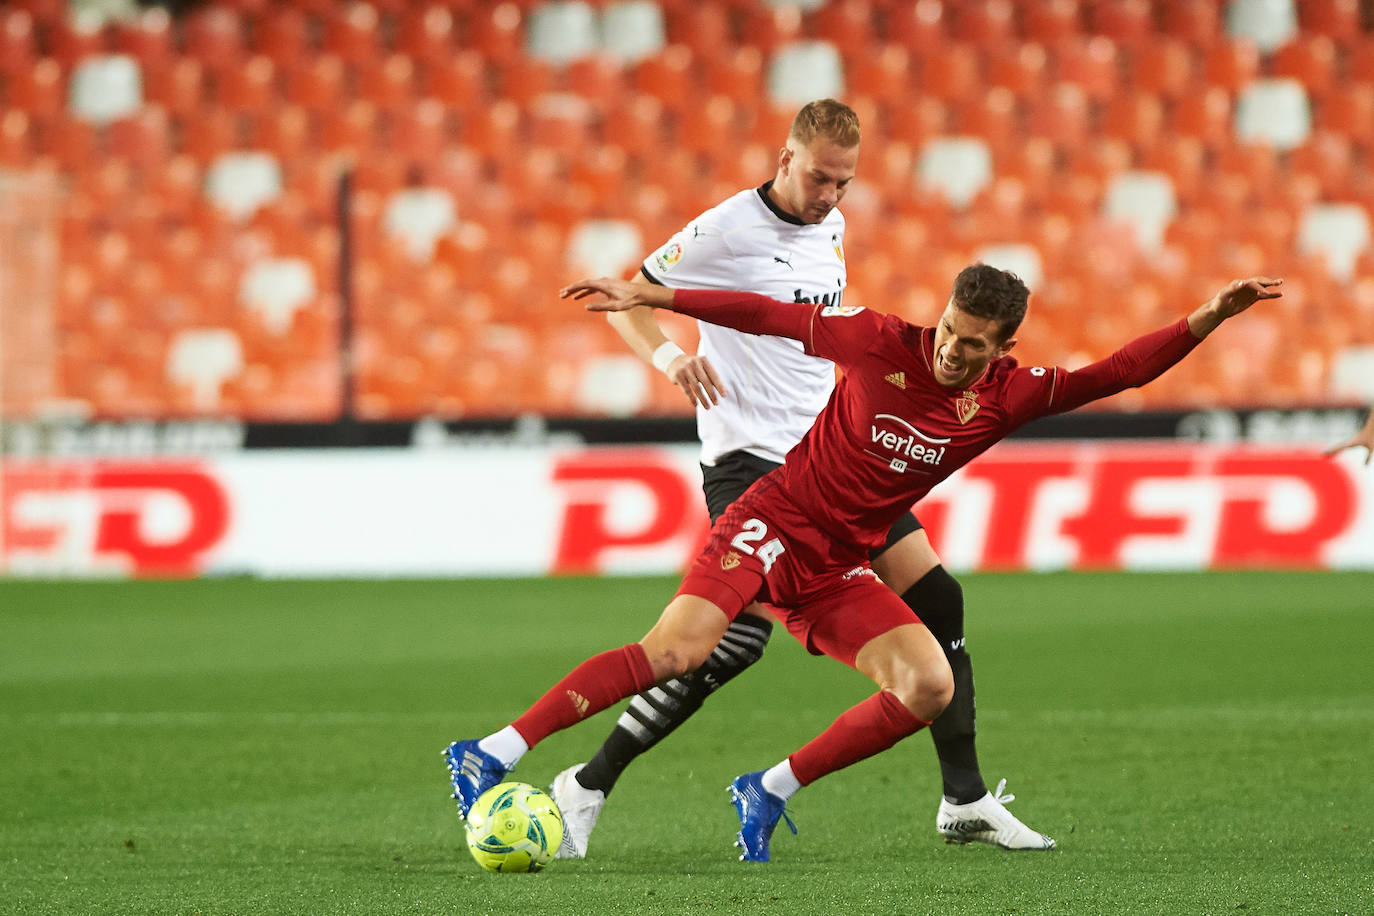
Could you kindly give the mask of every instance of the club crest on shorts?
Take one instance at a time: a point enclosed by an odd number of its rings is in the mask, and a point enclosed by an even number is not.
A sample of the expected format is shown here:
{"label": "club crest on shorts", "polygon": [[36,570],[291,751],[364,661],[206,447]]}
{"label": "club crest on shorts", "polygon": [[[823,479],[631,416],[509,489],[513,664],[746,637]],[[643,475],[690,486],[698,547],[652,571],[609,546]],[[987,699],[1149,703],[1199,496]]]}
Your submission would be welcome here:
{"label": "club crest on shorts", "polygon": [[741,559],[740,555],[733,550],[722,556],[720,563],[722,570],[729,571],[739,566]]}
{"label": "club crest on shorts", "polygon": [[965,390],[955,402],[955,410],[961,424],[966,424],[978,411],[980,406],[977,401],[977,393],[971,390]]}

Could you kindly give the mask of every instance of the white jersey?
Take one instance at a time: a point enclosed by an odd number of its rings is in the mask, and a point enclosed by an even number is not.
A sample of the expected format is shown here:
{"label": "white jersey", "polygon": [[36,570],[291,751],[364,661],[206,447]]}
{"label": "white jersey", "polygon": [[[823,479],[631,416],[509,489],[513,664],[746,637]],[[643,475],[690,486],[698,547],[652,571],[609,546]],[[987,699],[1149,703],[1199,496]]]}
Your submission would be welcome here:
{"label": "white jersey", "polygon": [[[758,293],[778,300],[840,305],[846,281],[843,247],[844,217],[834,208],[820,224],[805,224],[776,207],[766,193],[771,184],[738,193],[696,218],[644,261],[641,272],[652,282],[675,288],[738,290]],[[835,383],[833,362],[804,354],[801,343],[776,336],[759,336],[700,322],[699,354],[710,359],[728,394],[709,410],[697,407],[697,427],[702,444],[701,463],[710,466],[725,454],[739,449],[777,463],[803,437],[829,398]]]}

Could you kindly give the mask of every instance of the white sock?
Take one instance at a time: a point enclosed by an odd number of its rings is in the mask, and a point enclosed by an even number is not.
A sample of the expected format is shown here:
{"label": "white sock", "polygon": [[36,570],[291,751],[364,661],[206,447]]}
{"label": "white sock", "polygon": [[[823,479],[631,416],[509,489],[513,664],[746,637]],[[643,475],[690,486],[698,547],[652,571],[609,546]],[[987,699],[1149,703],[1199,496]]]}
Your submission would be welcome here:
{"label": "white sock", "polygon": [[513,768],[520,758],[529,750],[529,746],[525,740],[513,726],[508,726],[479,741],[478,748],[482,751],[498,758],[509,769]]}
{"label": "white sock", "polygon": [[789,760],[785,760],[764,772],[761,781],[765,790],[785,801],[791,798],[802,786],[793,772]]}

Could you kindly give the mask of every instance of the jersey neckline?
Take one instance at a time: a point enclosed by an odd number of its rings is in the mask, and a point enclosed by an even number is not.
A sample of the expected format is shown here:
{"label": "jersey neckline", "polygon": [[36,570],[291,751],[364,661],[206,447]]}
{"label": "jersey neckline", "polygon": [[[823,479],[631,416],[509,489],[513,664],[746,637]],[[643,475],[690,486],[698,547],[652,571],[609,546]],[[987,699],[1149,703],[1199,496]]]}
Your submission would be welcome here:
{"label": "jersey neckline", "polygon": [[801,226],[809,225],[799,218],[781,209],[772,199],[768,193],[775,181],[771,179],[758,188],[756,192],[763,203],[777,218],[790,224]]}

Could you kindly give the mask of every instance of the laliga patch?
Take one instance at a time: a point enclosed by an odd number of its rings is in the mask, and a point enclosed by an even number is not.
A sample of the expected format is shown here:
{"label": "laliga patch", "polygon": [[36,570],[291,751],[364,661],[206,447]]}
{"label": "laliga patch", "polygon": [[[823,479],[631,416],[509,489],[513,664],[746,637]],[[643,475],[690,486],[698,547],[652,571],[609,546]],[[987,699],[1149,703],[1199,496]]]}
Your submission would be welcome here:
{"label": "laliga patch", "polygon": [[849,317],[857,314],[865,310],[865,307],[859,306],[834,305],[824,307],[821,311],[821,317]]}
{"label": "laliga patch", "polygon": [[667,273],[680,262],[683,254],[682,246],[677,242],[673,242],[668,245],[655,256],[655,264],[661,272]]}

